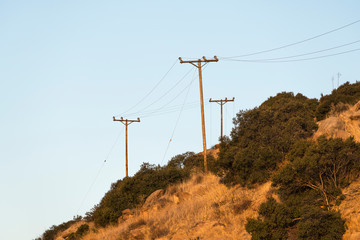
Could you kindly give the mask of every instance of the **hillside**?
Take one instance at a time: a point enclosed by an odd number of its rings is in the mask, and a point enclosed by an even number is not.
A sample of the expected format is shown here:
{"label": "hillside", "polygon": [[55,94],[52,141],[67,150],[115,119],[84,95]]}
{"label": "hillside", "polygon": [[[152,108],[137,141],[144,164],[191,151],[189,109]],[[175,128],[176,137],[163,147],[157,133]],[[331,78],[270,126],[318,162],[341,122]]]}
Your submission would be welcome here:
{"label": "hillside", "polygon": [[339,210],[342,216],[346,221],[347,229],[343,237],[344,240],[356,240],[360,239],[360,179],[353,183],[348,187],[344,189],[343,193],[346,197],[344,201],[340,205],[336,210]]}
{"label": "hillside", "polygon": [[238,113],[234,119],[234,127],[229,137],[224,137],[221,143],[208,152],[208,175],[203,173],[203,154],[188,152],[175,156],[164,166],[154,165],[145,162],[135,175],[115,182],[99,203],[82,218],[78,218],[51,228],[42,235],[42,240],[110,239],[244,239],[296,239],[309,240],[326,239],[330,240],[345,239],[359,239],[359,209],[360,195],[358,190],[360,186],[360,104],[359,83],[351,84],[347,83],[320,99],[310,99],[300,94],[282,92],[268,99],[258,107]]}
{"label": "hillside", "polygon": [[345,139],[352,136],[358,142],[360,142],[360,102],[359,102],[353,106],[349,105],[343,105],[341,111],[335,111],[327,118],[318,122],[319,127],[317,131],[314,135],[314,139],[318,138],[319,136],[324,135],[328,137]]}
{"label": "hillside", "polygon": [[[266,183],[254,189],[250,189],[239,187],[228,188],[219,182],[219,177],[212,175],[207,175],[197,174],[186,182],[168,187],[165,191],[159,190],[150,195],[142,207],[137,209],[123,211],[125,214],[119,220],[118,225],[102,229],[95,233],[90,233],[83,238],[84,240],[99,239],[107,239],[111,240],[126,239],[172,239],[176,240],[201,238],[199,239],[249,239],[252,237],[245,231],[245,223],[247,218],[257,216],[257,211],[261,203],[265,202],[267,197],[272,196],[271,183]],[[64,233],[58,240],[62,240],[67,233]]]}

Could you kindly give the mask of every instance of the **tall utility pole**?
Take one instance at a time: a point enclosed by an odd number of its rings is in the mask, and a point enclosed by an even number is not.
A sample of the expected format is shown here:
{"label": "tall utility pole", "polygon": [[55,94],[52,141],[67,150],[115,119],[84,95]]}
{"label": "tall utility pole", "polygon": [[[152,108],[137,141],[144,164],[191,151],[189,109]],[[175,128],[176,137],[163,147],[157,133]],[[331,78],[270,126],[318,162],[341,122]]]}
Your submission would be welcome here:
{"label": "tall utility pole", "polygon": [[218,103],[221,107],[221,142],[223,138],[223,105],[228,102],[234,102],[235,98],[233,96],[233,99],[229,100],[227,98],[218,100],[213,100],[210,98],[209,102],[214,102]]}
{"label": "tall utility pole", "polygon": [[121,119],[115,119],[117,118],[113,117],[113,121],[119,121],[125,125],[126,132],[125,135],[125,147],[126,163],[126,177],[128,177],[128,125],[129,125],[134,122],[140,122],[140,119],[138,118],[135,120],[123,119],[123,117],[119,118]]}
{"label": "tall utility pole", "polygon": [[189,63],[198,68],[199,76],[200,97],[201,109],[202,129],[203,144],[204,164],[204,172],[207,173],[207,155],[206,142],[205,123],[204,107],[203,96],[202,76],[202,67],[206,65],[207,63],[212,62],[218,62],[218,58],[214,55],[214,59],[207,59],[204,57],[201,59],[193,60],[183,61],[181,57],[179,57],[180,63]]}

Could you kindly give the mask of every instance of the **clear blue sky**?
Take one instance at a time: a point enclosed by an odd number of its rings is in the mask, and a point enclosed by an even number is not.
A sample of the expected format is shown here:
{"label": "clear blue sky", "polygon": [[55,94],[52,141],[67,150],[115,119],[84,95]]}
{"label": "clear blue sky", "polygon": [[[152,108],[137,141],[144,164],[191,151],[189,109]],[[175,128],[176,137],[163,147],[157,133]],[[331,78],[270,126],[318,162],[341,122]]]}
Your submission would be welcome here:
{"label": "clear blue sky", "polygon": [[[0,136],[0,214],[0,239],[34,239],[51,226],[71,219],[76,214],[82,215],[100,201],[112,182],[124,177],[124,135],[122,124],[112,121],[112,116],[123,113],[149,92],[179,57],[228,57],[269,49],[308,38],[359,20],[360,1],[311,0],[299,1],[278,0],[274,1],[109,1],[4,1],[0,1]],[[228,61],[210,63],[203,73],[205,102],[210,98],[235,97],[236,102],[225,105],[225,134],[229,133],[232,127],[231,119],[238,110],[252,108],[259,105],[270,96],[282,91],[300,92],[311,98],[319,98],[321,93],[328,94],[332,88],[331,77],[341,72],[340,83],[360,79],[359,52],[314,60],[284,63],[251,63]],[[188,151],[198,152],[202,150],[197,74],[186,99],[187,87],[193,76],[191,72],[165,96],[159,100],[186,72],[196,70],[190,65],[177,63],[153,93],[130,112],[143,111],[139,114],[123,116],[135,118],[150,110],[162,107],[175,98],[165,109],[166,115],[151,114],[129,127],[129,171],[132,176],[142,163],[165,164],[172,156]],[[360,22],[341,30],[295,46],[246,58],[257,59],[282,57],[320,50],[360,40]],[[219,133],[219,106],[206,104],[206,117],[208,146],[216,144]],[[171,106],[180,105],[187,100],[165,159],[164,154],[180,111],[169,113]],[[360,43],[318,54],[323,55],[360,48]],[[102,170],[87,197],[82,201],[102,165]],[[109,152],[118,136],[120,137],[109,156]],[[149,108],[143,109],[156,100]]]}

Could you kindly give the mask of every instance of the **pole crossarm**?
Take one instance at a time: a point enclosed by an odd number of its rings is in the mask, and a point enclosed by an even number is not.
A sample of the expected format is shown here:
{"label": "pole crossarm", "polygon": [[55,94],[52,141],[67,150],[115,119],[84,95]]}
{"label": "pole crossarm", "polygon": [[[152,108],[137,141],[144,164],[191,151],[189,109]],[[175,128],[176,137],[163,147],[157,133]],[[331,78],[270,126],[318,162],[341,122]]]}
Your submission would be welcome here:
{"label": "pole crossarm", "polygon": [[198,68],[199,76],[200,99],[201,109],[202,130],[203,144],[204,165],[204,172],[207,173],[207,153],[206,142],[205,123],[204,105],[203,94],[202,75],[202,67],[206,65],[207,63],[212,62],[217,62],[220,60],[215,56],[214,55],[214,59],[206,59],[206,57],[204,57],[194,60],[188,60],[184,61],[181,57],[179,57],[180,63],[189,63]]}
{"label": "pole crossarm", "polygon": [[122,119],[124,118],[122,117],[119,119],[115,119],[117,118],[113,117],[113,121],[119,121],[123,123],[125,125],[129,125],[134,122],[140,122],[140,120],[138,117],[137,120]]}
{"label": "pole crossarm", "polygon": [[[217,62],[220,60],[215,56],[214,55],[214,59],[206,59],[206,58],[204,55],[202,59],[192,60],[185,60],[184,62],[180,56],[179,59],[181,64],[184,63],[189,63],[198,68],[200,68],[207,64],[209,62]],[[206,63],[202,65],[201,64],[201,63]],[[198,65],[194,64],[197,63],[198,63]]]}
{"label": "pole crossarm", "polygon": [[125,119],[122,117],[119,119],[115,119],[117,118],[113,117],[113,121],[119,121],[125,125],[125,130],[126,128],[125,135],[125,154],[126,160],[125,164],[126,172],[126,177],[128,177],[128,125],[135,122],[140,122],[140,118],[137,118],[137,120],[133,120]]}
{"label": "pole crossarm", "polygon": [[209,102],[215,102],[221,105],[223,105],[228,102],[234,102],[235,98],[234,97],[231,99],[226,99],[228,98],[216,100],[212,100],[212,98],[209,99]]}

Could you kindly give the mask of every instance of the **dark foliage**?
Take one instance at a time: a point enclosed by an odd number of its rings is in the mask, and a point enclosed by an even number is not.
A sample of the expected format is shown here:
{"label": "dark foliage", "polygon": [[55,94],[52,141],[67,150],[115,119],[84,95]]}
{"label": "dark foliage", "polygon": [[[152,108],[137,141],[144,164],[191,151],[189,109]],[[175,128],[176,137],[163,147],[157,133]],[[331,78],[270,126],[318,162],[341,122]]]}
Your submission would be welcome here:
{"label": "dark foliage", "polygon": [[44,232],[41,238],[43,240],[54,240],[57,234],[65,230],[71,226],[73,224],[83,219],[82,218],[81,216],[77,216],[73,218],[73,220],[68,221],[56,226],[57,225],[54,225]]}
{"label": "dark foliage", "polygon": [[[203,171],[204,167],[204,158],[202,154],[196,154],[193,152],[185,152],[187,153],[177,155],[171,159],[168,163],[167,167],[174,167],[181,168],[188,171]],[[208,170],[215,173],[219,171],[219,167],[217,163],[216,164],[216,159],[211,155],[207,155],[207,160]]]}
{"label": "dark foliage", "polygon": [[332,107],[332,106],[336,106],[340,103],[343,103],[354,104],[360,100],[360,82],[357,82],[353,84],[346,82],[346,83],[342,85],[338,88],[333,90],[331,94],[324,96],[320,98],[320,102],[317,108],[316,113],[316,117],[318,121],[323,120],[330,111]]}
{"label": "dark foliage", "polygon": [[234,120],[235,126],[231,133],[231,139],[225,138],[220,147],[220,151],[218,165],[225,173],[223,180],[226,183],[237,183],[250,185],[256,183],[262,183],[269,179],[271,172],[275,170],[278,163],[282,162],[286,154],[294,143],[300,139],[309,138],[318,127],[314,120],[317,104],[317,100],[313,99],[309,99],[299,93],[295,96],[291,93],[280,93],[275,97],[271,97],[258,108],[246,111],[240,111]]}
{"label": "dark foliage", "polygon": [[345,232],[345,221],[341,217],[339,213],[330,211],[325,211],[319,208],[308,207],[302,216],[300,221],[298,225],[298,239],[311,240],[325,239],[328,240],[341,240],[342,236]]}
{"label": "dark foliage", "polygon": [[294,202],[290,200],[282,204],[278,203],[272,198],[271,198],[260,206],[258,219],[249,219],[245,226],[247,231],[251,234],[253,240],[272,240],[287,239],[290,232],[295,230],[295,235],[297,235],[297,239],[312,240],[324,239],[333,240],[341,239],[343,234],[345,233],[345,222],[337,212],[324,210],[317,206],[313,206],[298,202],[297,204],[293,205]]}
{"label": "dark foliage", "polygon": [[252,235],[252,240],[270,240],[287,239],[288,234],[286,229],[294,225],[293,214],[284,204],[280,204],[276,202],[274,198],[269,198],[267,202],[261,205],[259,211],[259,215],[260,215],[258,219],[249,219],[245,227],[247,231]]}
{"label": "dark foliage", "polygon": [[280,171],[273,178],[273,184],[279,187],[279,192],[283,199],[287,199],[290,195],[312,190],[316,192],[321,199],[324,206],[330,207],[332,203],[341,195],[341,189],[345,187],[352,181],[358,178],[360,170],[360,144],[354,142],[351,137],[345,141],[341,139],[327,139],[324,137],[319,137],[317,144],[306,141],[301,141],[295,144],[289,155],[290,162]]}
{"label": "dark foliage", "polygon": [[169,184],[173,184],[185,179],[189,176],[189,172],[174,161],[172,165],[164,167],[157,166],[146,163],[142,164],[141,168],[133,177],[129,177],[112,184],[110,191],[105,194],[99,205],[95,206],[92,212],[88,213],[89,219],[94,221],[97,226],[105,226],[112,223],[116,223],[118,219],[121,215],[123,210],[134,208],[143,203],[147,196],[156,190],[161,189],[165,189]]}

